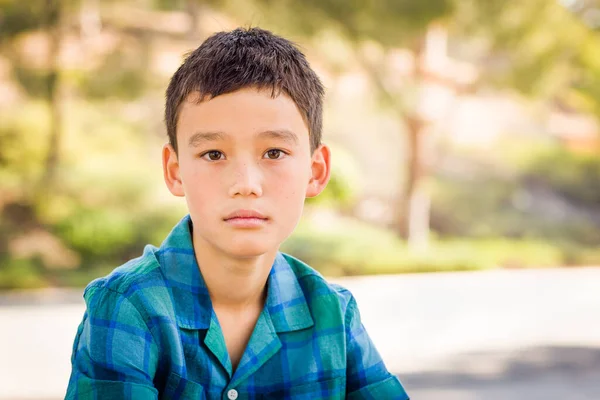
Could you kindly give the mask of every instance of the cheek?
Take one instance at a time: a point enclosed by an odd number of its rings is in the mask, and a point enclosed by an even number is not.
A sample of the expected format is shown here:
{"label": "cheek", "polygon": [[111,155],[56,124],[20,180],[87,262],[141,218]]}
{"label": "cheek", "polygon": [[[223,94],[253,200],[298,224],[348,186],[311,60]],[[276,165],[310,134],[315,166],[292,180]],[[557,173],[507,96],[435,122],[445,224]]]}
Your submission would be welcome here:
{"label": "cheek", "polygon": [[222,181],[217,173],[209,169],[196,167],[196,169],[193,164],[187,166],[182,172],[182,177],[183,183],[187,196],[209,200],[210,198],[215,196],[216,190]]}
{"label": "cheek", "polygon": [[268,179],[271,193],[281,201],[288,203],[294,203],[303,204],[305,198],[305,194],[309,178],[307,173],[304,173],[302,169],[297,167],[292,167],[284,171],[279,171],[279,173],[272,174]]}

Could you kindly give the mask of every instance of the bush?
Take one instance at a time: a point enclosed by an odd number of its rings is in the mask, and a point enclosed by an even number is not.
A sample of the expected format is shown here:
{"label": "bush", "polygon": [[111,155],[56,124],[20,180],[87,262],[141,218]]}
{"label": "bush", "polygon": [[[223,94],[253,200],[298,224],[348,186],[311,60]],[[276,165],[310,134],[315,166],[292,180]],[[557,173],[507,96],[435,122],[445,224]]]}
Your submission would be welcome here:
{"label": "bush", "polygon": [[22,289],[29,289],[43,287],[47,285],[47,283],[43,276],[43,271],[40,265],[39,260],[31,259],[0,258],[0,265],[3,265],[0,269],[0,289],[13,289],[17,288]]}
{"label": "bush", "polygon": [[390,230],[382,229],[356,220],[344,218],[326,223],[310,220],[303,221],[295,232],[282,246],[282,250],[301,259],[328,276],[379,274],[394,274],[398,273],[479,270],[502,267],[515,268],[558,266],[566,260],[561,249],[545,242],[533,240],[513,240],[497,238],[485,239],[470,239],[432,240],[428,251],[423,252],[412,250]]}
{"label": "bush", "polygon": [[[499,172],[493,168],[480,168],[475,162],[461,174],[439,173],[436,179],[432,202],[432,229],[447,237],[464,237],[485,238],[504,237],[530,239],[550,242],[559,247],[593,247],[600,243],[600,157],[572,153],[558,148],[538,153],[531,159],[511,166],[514,170],[510,174]],[[469,161],[462,160],[469,167]]]}
{"label": "bush", "polygon": [[600,209],[600,156],[596,154],[584,154],[561,149],[547,152],[534,160],[532,160],[527,169],[525,175],[528,180],[551,187],[571,201],[581,205]]}

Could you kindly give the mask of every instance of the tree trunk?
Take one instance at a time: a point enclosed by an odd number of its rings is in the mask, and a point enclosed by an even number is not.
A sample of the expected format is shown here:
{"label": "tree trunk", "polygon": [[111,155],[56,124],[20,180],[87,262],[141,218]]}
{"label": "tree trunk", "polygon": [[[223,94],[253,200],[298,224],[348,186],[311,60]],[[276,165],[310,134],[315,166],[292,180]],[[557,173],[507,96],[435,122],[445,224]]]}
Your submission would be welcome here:
{"label": "tree trunk", "polygon": [[428,27],[426,34],[417,42],[413,49],[415,64],[414,80],[420,89],[416,101],[416,105],[404,120],[407,132],[406,160],[407,160],[404,186],[399,208],[401,213],[399,217],[401,234],[407,239],[410,247],[419,250],[427,249],[430,230],[430,210],[431,202],[428,182],[432,161],[432,136],[430,131],[438,123],[445,113],[444,107],[439,105],[444,103],[444,92],[440,92],[440,88],[446,88],[455,92],[456,88],[452,71],[447,71],[447,34],[444,27],[433,22]]}
{"label": "tree trunk", "polygon": [[[427,182],[430,166],[431,139],[428,133],[432,120],[431,110],[426,110],[426,100],[422,90],[412,107],[406,107],[406,103],[399,100],[397,95],[389,91],[379,70],[365,59],[361,53],[358,41],[353,41],[356,58],[364,68],[380,96],[391,104],[396,104],[396,114],[406,129],[406,142],[402,186],[395,209],[395,217],[393,223],[400,235],[408,241],[410,247],[414,249],[423,250],[427,249],[430,230],[430,195]],[[415,40],[412,50],[415,62],[413,80],[421,90],[436,84],[453,84],[447,79],[437,75],[436,70],[428,71],[437,63],[446,59],[446,40],[444,32],[440,35],[440,31],[434,23],[428,27],[426,34]],[[356,36],[350,32],[350,37]]]}
{"label": "tree trunk", "polygon": [[47,93],[47,98],[50,116],[49,139],[44,173],[42,179],[41,186],[47,188],[52,186],[56,176],[56,172],[59,161],[60,146],[63,127],[60,90],[60,69],[59,60],[62,35],[60,23],[62,7],[61,0],[46,0],[46,14],[47,18],[46,23],[49,43],[48,58]]}
{"label": "tree trunk", "polygon": [[[411,111],[404,116],[403,121],[406,129],[405,168],[404,183],[398,207],[399,214],[398,218],[400,235],[407,240],[410,247],[414,249],[424,250],[428,247],[429,226],[430,197],[425,184],[427,174],[426,161],[426,132],[428,123],[425,117],[421,114],[420,105],[424,99],[418,93],[415,105]],[[420,88],[425,84],[426,77],[424,59],[427,49],[427,38],[420,38],[416,43],[413,49],[415,64],[414,80]]]}
{"label": "tree trunk", "polygon": [[424,250],[428,246],[430,199],[425,183],[427,172],[425,162],[425,152],[426,148],[425,137],[425,121],[416,116],[411,116],[404,119],[407,131],[407,142],[405,155],[406,163],[405,177],[400,206],[400,234],[407,239],[410,247],[416,249]]}

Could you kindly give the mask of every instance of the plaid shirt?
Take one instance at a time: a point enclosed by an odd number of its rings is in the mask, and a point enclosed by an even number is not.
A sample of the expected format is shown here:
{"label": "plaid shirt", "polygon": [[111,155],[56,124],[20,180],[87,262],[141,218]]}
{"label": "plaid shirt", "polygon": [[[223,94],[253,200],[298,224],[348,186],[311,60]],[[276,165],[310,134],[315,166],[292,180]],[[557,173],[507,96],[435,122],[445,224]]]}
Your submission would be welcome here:
{"label": "plaid shirt", "polygon": [[75,338],[72,356],[72,369],[66,399],[215,399],[232,400],[255,399],[409,399],[398,379],[389,373],[362,324],[355,300],[349,291],[341,287],[327,283],[320,274],[297,259],[278,253],[267,281],[267,299],[238,367],[233,371],[220,327],[194,254],[190,232],[191,220],[187,215],[172,231],[160,248],[146,246],[143,255],[114,270],[111,274],[90,283],[84,293],[87,308]]}

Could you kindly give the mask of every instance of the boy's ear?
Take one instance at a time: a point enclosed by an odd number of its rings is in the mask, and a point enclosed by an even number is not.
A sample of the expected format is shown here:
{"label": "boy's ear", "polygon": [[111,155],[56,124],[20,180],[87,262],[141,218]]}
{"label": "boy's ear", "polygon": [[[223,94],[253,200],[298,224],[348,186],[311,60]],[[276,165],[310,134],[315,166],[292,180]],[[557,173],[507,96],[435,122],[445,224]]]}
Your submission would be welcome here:
{"label": "boy's ear", "polygon": [[312,173],[309,182],[306,193],[306,197],[314,197],[321,193],[325,188],[330,178],[331,168],[331,154],[330,149],[327,145],[321,144],[313,153],[311,163],[311,169]]}
{"label": "boy's ear", "polygon": [[171,144],[168,143],[163,146],[162,153],[163,171],[165,183],[172,194],[179,197],[183,197],[185,194],[180,175],[178,158],[177,154]]}

